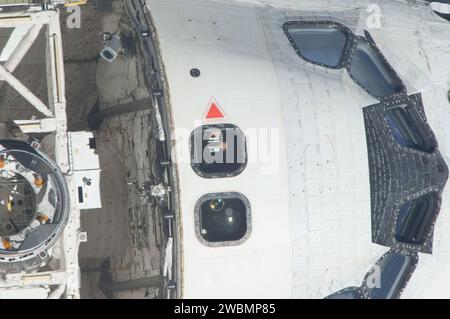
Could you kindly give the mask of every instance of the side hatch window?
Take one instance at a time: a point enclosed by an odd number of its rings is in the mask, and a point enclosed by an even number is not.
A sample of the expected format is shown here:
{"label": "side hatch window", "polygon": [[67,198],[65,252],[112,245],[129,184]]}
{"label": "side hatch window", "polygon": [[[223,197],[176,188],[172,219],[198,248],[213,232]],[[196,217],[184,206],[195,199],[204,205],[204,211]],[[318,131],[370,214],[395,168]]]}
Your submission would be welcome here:
{"label": "side hatch window", "polygon": [[191,136],[191,165],[194,171],[200,176],[206,178],[216,178],[231,177],[239,175],[245,168],[247,164],[247,156],[245,135],[238,127],[231,124],[222,124],[220,125],[205,125],[194,130]]}

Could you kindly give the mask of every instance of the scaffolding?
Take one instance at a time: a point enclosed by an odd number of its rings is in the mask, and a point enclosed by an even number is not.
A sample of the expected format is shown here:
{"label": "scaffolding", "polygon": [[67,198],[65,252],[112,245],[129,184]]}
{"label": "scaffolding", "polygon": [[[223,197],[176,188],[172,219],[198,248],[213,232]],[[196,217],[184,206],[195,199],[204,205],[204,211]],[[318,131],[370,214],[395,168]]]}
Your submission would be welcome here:
{"label": "scaffolding", "polygon": [[[8,272],[0,282],[0,291],[21,291],[39,288],[46,289],[49,298],[79,298],[80,276],[78,260],[78,248],[83,234],[79,234],[80,224],[80,212],[78,207],[76,186],[73,172],[71,170],[69,159],[69,147],[67,127],[65,92],[63,51],[59,12],[55,6],[37,9],[24,8],[24,10],[4,13],[0,11],[0,28],[12,28],[21,30],[22,37],[10,37],[10,41],[3,50],[2,54],[3,58],[0,67],[0,79],[4,85],[9,84],[37,110],[43,115],[39,118],[31,119],[18,119],[14,121],[23,133],[53,133],[55,137],[55,159],[64,176],[68,186],[70,197],[70,209],[68,222],[61,237],[52,249],[51,253],[59,259],[59,269],[51,271],[28,273],[30,274]],[[48,101],[43,101],[32,92],[13,74],[43,29],[45,33],[46,45],[45,61],[48,93]],[[1,1],[2,4],[6,3],[17,3],[21,1]]]}

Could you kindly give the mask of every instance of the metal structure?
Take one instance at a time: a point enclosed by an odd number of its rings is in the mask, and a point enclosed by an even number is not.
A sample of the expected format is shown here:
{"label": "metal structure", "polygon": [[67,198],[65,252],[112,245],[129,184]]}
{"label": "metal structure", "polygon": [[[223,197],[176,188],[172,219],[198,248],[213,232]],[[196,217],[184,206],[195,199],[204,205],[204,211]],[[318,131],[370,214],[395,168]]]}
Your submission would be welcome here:
{"label": "metal structure", "polygon": [[[79,289],[80,277],[78,261],[78,254],[79,236],[80,220],[80,213],[77,201],[77,190],[75,186],[75,176],[72,171],[69,159],[69,149],[66,114],[63,49],[61,35],[59,12],[52,4],[66,3],[69,1],[58,1],[46,2],[44,6],[42,1],[17,1],[12,4],[8,0],[8,4],[0,3],[4,6],[16,5],[15,9],[0,14],[0,28],[14,28],[21,31],[24,36],[18,40],[11,37],[2,54],[4,63],[0,67],[0,76],[5,85],[10,85],[37,110],[43,115],[32,120],[26,119],[15,119],[15,124],[25,133],[54,133],[55,158],[56,164],[59,168],[67,197],[62,204],[67,218],[59,230],[62,234],[58,236],[54,236],[52,241],[53,247],[48,247],[39,252],[41,259],[33,265],[27,265],[20,261],[5,260],[0,267],[5,274],[0,284],[0,291],[3,297],[14,296],[27,292],[32,297],[65,298],[79,298]],[[45,33],[46,45],[46,53],[45,58],[47,77],[48,101],[43,101],[30,91],[13,73],[35,41],[42,29]],[[50,256],[59,261],[52,271],[39,272],[39,268],[48,261]]]}
{"label": "metal structure", "polygon": [[106,61],[111,62],[115,60],[119,54],[119,53],[123,52],[122,39],[121,41],[120,35],[116,34],[112,34],[108,32],[106,32],[102,34],[102,35],[104,46],[100,53],[100,56],[104,58]]}

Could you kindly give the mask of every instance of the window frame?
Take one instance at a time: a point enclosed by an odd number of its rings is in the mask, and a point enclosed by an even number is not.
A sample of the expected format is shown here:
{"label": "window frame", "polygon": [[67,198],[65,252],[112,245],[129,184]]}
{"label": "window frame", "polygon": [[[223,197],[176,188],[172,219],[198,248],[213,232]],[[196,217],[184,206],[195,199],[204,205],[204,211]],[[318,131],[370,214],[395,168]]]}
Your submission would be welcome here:
{"label": "window frame", "polygon": [[[236,192],[222,192],[218,193],[211,193],[204,195],[198,199],[195,205],[194,211],[194,215],[195,231],[197,238],[202,244],[208,247],[222,247],[237,246],[242,244],[248,240],[251,235],[252,231],[252,223],[251,206],[249,201],[243,194]],[[215,199],[219,197],[223,199],[236,198],[242,201],[246,209],[246,231],[244,235],[238,240],[226,241],[210,242],[204,238],[201,232],[201,207],[203,203],[209,200]]]}

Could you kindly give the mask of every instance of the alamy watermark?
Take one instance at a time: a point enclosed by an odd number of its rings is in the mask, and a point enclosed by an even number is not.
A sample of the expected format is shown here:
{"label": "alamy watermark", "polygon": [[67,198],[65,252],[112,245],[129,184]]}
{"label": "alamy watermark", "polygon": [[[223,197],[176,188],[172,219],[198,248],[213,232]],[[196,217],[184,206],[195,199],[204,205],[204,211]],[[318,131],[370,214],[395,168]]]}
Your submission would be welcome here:
{"label": "alamy watermark", "polygon": [[201,164],[213,168],[214,164],[219,169],[226,169],[226,164],[231,166],[242,164],[251,165],[256,164],[261,174],[278,174],[280,166],[281,144],[280,128],[247,128],[243,129],[230,125],[200,125],[195,129],[179,128],[175,129],[173,138],[177,141],[177,163]]}
{"label": "alamy watermark", "polygon": [[369,4],[366,11],[369,14],[366,20],[366,24],[367,28],[372,29],[378,28],[376,29],[378,29],[382,27],[381,16],[382,18],[382,11],[379,5],[375,4]]}
{"label": "alamy watermark", "polygon": [[81,10],[80,6],[76,5],[74,6],[70,6],[66,8],[66,12],[69,13],[69,14],[66,20],[66,24],[67,28],[72,29],[80,29],[81,27]]}

